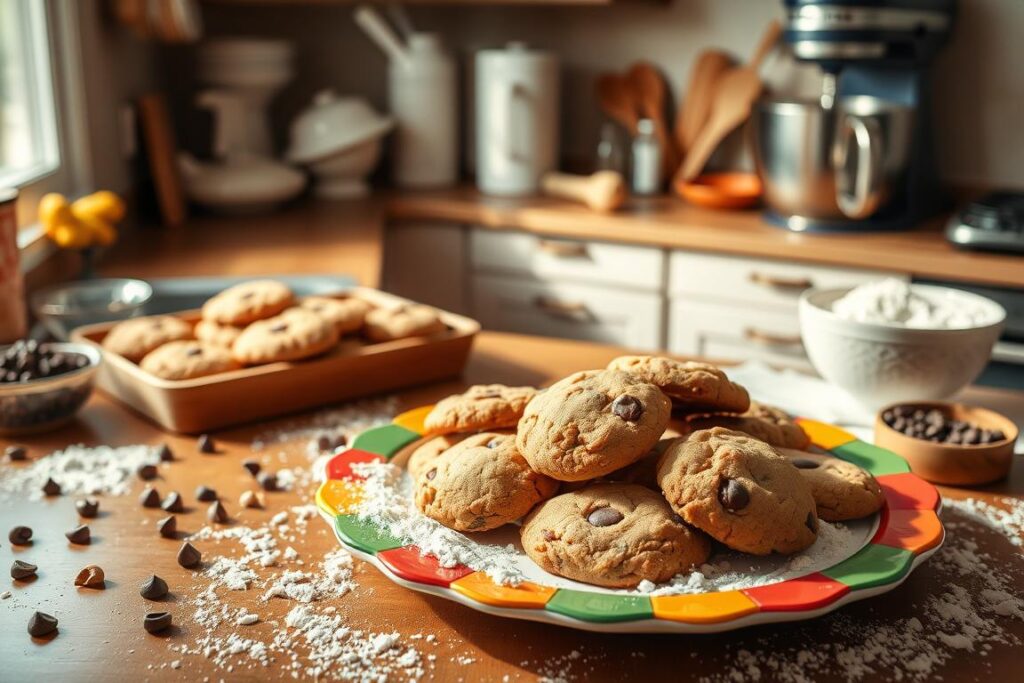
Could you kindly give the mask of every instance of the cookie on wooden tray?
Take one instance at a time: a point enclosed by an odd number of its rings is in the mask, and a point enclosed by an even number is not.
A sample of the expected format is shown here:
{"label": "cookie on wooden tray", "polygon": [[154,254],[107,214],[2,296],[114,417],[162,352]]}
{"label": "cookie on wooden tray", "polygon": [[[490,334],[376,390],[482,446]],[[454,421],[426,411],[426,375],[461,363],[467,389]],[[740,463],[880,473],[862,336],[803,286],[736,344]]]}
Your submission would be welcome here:
{"label": "cookie on wooden tray", "polygon": [[515,427],[523,413],[526,405],[537,392],[533,387],[510,387],[498,384],[472,386],[466,392],[448,397],[437,403],[425,419],[424,425],[428,433],[441,434],[457,432],[469,432],[506,427]]}
{"label": "cookie on wooden tray", "polygon": [[228,349],[232,346],[244,328],[231,325],[226,325],[203,319],[196,324],[194,332],[195,337],[201,341]]}
{"label": "cookie on wooden tray", "polygon": [[609,362],[608,369],[627,372],[659,387],[670,397],[675,405],[691,413],[715,413],[720,412],[741,413],[747,410],[750,404],[749,396],[745,388],[731,381],[721,369],[711,364],[651,356],[621,356]]}
{"label": "cookie on wooden tray", "polygon": [[280,361],[291,361],[319,355],[334,347],[338,341],[338,332],[334,325],[312,312],[297,308],[288,310],[275,317],[254,322],[245,328],[232,347],[232,352],[236,360],[247,365],[263,364]]}
{"label": "cookie on wooden tray", "polygon": [[706,429],[717,426],[751,435],[776,447],[791,448],[800,450],[805,449],[810,445],[810,438],[798,424],[792,420],[788,414],[778,408],[752,401],[750,407],[746,412],[736,415],[708,415],[691,418],[690,422],[694,430]]}
{"label": "cookie on wooden tray", "polygon": [[831,456],[791,449],[780,449],[780,453],[789,459],[808,483],[817,508],[817,516],[824,521],[844,521],[866,517],[880,510],[884,503],[884,495],[878,483],[871,474],[854,464]]}
{"label": "cookie on wooden tray", "polygon": [[671,405],[665,395],[655,386],[627,373],[605,370],[594,370],[575,373],[537,394],[527,405],[518,425],[517,441],[520,451],[534,469],[561,481],[581,481],[600,477],[637,461],[657,443],[669,422]]}
{"label": "cookie on wooden tray", "polygon": [[300,301],[299,306],[324,318],[335,325],[340,335],[354,333],[362,327],[367,313],[372,307],[369,303],[361,299],[353,297],[342,298],[320,297],[307,297]]}
{"label": "cookie on wooden tray", "polygon": [[258,320],[269,318],[276,315],[292,305],[294,298],[292,291],[283,283],[272,280],[253,280],[229,287],[207,301],[202,308],[202,318],[225,325],[244,326]]}
{"label": "cookie on wooden tray", "polygon": [[406,470],[414,482],[442,453],[443,453],[462,441],[467,435],[452,434],[435,436],[424,441],[410,454],[406,464]]}
{"label": "cookie on wooden tray", "polygon": [[756,555],[765,555],[775,552],[789,554],[806,549],[816,541],[818,526],[815,501],[809,484],[793,464],[769,445],[748,435],[716,427],[695,432],[668,448],[658,466],[658,482],[669,504],[686,521],[732,549]]}
{"label": "cookie on wooden tray", "polygon": [[383,342],[410,337],[431,335],[447,329],[441,320],[437,310],[429,306],[418,304],[408,304],[393,308],[376,308],[369,311],[366,315],[364,323],[364,335],[373,342]]}
{"label": "cookie on wooden tray", "polygon": [[140,363],[141,369],[163,379],[172,380],[181,380],[192,379],[216,374],[239,368],[240,364],[233,358],[230,351],[223,347],[195,340],[184,340],[170,342],[159,347],[145,356]]}
{"label": "cookie on wooden tray", "polygon": [[452,529],[469,532],[485,531],[499,527],[522,517],[539,502],[552,496],[559,490],[557,482],[532,470],[516,448],[514,436],[510,434],[485,433],[475,435],[439,455],[419,476],[416,483],[415,499],[417,506],[423,514]]}
{"label": "cookie on wooden tray", "polygon": [[634,587],[644,580],[660,583],[705,562],[710,554],[710,543],[704,535],[682,523],[659,494],[641,486],[630,484],[594,484],[578,491],[562,494],[538,506],[524,521],[521,531],[521,542],[526,554],[545,571],[574,580],[596,585],[618,588]]}
{"label": "cookie on wooden tray", "polygon": [[125,320],[112,327],[102,341],[102,347],[108,351],[118,354],[137,363],[151,351],[168,342],[193,338],[192,326],[183,320],[172,316],[149,316]]}

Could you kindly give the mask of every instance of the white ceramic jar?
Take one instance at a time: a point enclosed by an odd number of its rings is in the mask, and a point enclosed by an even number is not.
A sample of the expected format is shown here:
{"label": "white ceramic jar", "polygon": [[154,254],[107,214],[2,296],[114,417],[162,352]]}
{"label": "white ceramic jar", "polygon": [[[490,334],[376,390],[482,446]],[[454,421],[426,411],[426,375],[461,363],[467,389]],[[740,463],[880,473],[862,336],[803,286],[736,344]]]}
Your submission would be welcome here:
{"label": "white ceramic jar", "polygon": [[478,51],[475,58],[475,136],[477,185],[481,191],[492,195],[515,196],[534,194],[539,190],[541,176],[556,168],[559,145],[559,68],[557,58],[551,53],[530,49],[522,43],[509,43],[505,48]]}

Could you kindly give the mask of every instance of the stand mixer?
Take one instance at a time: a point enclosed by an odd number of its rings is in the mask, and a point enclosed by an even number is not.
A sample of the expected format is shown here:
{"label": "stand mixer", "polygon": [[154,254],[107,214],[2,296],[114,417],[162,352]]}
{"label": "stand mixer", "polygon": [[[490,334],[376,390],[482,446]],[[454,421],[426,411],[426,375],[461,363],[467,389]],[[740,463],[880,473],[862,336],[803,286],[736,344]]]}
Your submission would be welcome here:
{"label": "stand mixer", "polygon": [[942,208],[933,154],[928,65],[950,33],[956,0],[784,0],[787,14],[782,38],[797,61],[816,64],[822,71],[822,88],[818,102],[774,100],[760,103],[755,118],[756,160],[764,185],[769,220],[793,230],[828,231],[895,230],[909,227]]}

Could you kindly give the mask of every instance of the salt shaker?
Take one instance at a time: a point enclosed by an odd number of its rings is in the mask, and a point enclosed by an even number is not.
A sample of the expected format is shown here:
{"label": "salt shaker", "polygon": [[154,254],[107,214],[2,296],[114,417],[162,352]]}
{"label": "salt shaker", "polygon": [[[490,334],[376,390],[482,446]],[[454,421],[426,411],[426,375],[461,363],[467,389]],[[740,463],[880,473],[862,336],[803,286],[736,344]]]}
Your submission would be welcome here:
{"label": "salt shaker", "polygon": [[637,134],[632,141],[632,191],[638,195],[654,195],[660,192],[662,183],[661,170],[662,164],[660,148],[655,133],[654,121],[648,119],[641,119],[637,125]]}

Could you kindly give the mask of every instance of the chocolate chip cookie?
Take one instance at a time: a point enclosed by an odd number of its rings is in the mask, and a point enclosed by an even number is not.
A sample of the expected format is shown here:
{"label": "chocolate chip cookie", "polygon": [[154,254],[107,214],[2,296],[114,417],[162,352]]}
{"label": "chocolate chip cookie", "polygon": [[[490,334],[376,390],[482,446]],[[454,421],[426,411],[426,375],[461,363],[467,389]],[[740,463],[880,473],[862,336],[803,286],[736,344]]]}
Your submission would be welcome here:
{"label": "chocolate chip cookie", "polygon": [[464,439],[466,435],[451,434],[453,435],[440,435],[428,439],[415,448],[409,456],[406,466],[406,470],[414,482],[442,453],[453,447]]}
{"label": "chocolate chip cookie", "polygon": [[669,358],[648,356],[622,356],[611,360],[607,369],[627,372],[657,386],[669,396],[677,407],[691,413],[716,413],[720,412],[741,413],[749,408],[750,402],[748,393],[742,386],[730,381],[724,372],[716,366],[704,363],[674,360]]}
{"label": "chocolate chip cookie", "polygon": [[364,323],[364,335],[373,342],[382,342],[417,336],[425,336],[437,333],[446,329],[436,309],[421,304],[408,304],[393,308],[377,308],[367,312]]}
{"label": "chocolate chip cookie", "polygon": [[532,470],[516,448],[514,438],[511,434],[485,433],[470,438],[439,456],[421,473],[416,482],[415,498],[417,506],[423,514],[450,528],[460,531],[475,532],[493,529],[520,518],[541,501],[548,499],[557,492],[559,483]]}
{"label": "chocolate chip cookie", "polygon": [[258,320],[269,318],[276,315],[292,305],[294,298],[292,291],[283,283],[272,280],[254,280],[230,287],[208,300],[202,308],[202,318],[225,325],[244,326]]}
{"label": "chocolate chip cookie", "polygon": [[362,327],[367,313],[371,308],[370,304],[364,300],[353,297],[343,298],[317,297],[308,297],[299,302],[301,307],[323,317],[337,328],[339,335],[344,335],[356,332]]}
{"label": "chocolate chip cookie", "polygon": [[634,587],[644,580],[661,583],[706,561],[710,552],[710,543],[705,536],[682,523],[659,494],[641,486],[629,484],[595,484],[580,490],[560,495],[538,506],[524,521],[521,531],[522,546],[527,555],[545,571],[574,580],[601,586],[620,588]]}
{"label": "chocolate chip cookie", "polygon": [[448,397],[437,403],[425,419],[424,425],[428,433],[441,434],[457,432],[467,432],[516,426],[524,411],[526,405],[537,392],[533,387],[510,387],[498,384],[472,386],[466,392]]}
{"label": "chocolate chip cookie", "polygon": [[255,322],[246,327],[231,349],[236,360],[247,365],[297,360],[320,354],[334,347],[338,340],[338,333],[336,328],[318,315],[303,309],[296,308],[288,310],[272,318]]}
{"label": "chocolate chip cookie", "polygon": [[635,462],[656,444],[670,421],[671,403],[656,386],[627,373],[605,370],[590,370],[576,373],[556,383],[530,400],[518,425],[517,444],[521,453],[535,470],[562,481],[581,481],[602,476]]}
{"label": "chocolate chip cookie", "polygon": [[750,408],[740,415],[709,415],[692,418],[690,422],[694,430],[708,429],[716,426],[748,434],[777,447],[790,448],[801,450],[810,446],[810,439],[800,426],[790,418],[788,414],[777,408],[751,401]]}
{"label": "chocolate chip cookie", "polygon": [[775,552],[789,554],[805,549],[816,541],[818,526],[815,503],[810,486],[797,468],[769,445],[748,435],[716,427],[695,432],[670,447],[662,457],[658,467],[658,482],[671,507],[686,521],[730,548],[755,555],[765,555]]}
{"label": "chocolate chip cookie", "polygon": [[234,342],[242,332],[244,328],[231,325],[226,325],[207,320],[200,320],[196,325],[194,330],[196,338],[206,343],[230,349]]}
{"label": "chocolate chip cookie", "polygon": [[102,341],[102,347],[108,351],[118,354],[133,362],[138,362],[154,349],[168,342],[193,338],[192,326],[183,320],[172,316],[150,316],[125,320],[112,327]]}
{"label": "chocolate chip cookie", "polygon": [[147,354],[140,363],[140,368],[158,377],[169,380],[186,380],[220,373],[239,368],[240,364],[234,360],[229,350],[222,347],[195,340],[181,340],[167,343]]}
{"label": "chocolate chip cookie", "polygon": [[818,518],[828,521],[843,521],[861,518],[876,513],[884,503],[884,495],[878,483],[870,473],[851,463],[834,457],[791,449],[779,449],[781,453],[797,468],[809,486],[817,508]]}

